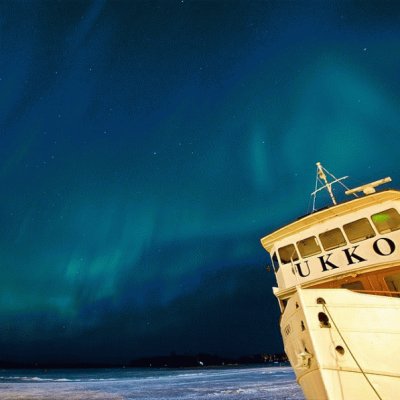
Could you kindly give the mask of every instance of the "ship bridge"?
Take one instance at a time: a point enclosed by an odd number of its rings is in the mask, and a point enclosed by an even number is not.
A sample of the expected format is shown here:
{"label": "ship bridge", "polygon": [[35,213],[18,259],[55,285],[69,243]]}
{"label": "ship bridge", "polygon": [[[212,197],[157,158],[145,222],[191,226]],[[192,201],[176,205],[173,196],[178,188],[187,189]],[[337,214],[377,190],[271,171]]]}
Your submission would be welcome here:
{"label": "ship bridge", "polygon": [[[297,286],[306,287],[343,287],[356,290],[374,290],[374,292],[400,292],[400,273],[395,271],[400,259],[400,192],[396,190],[386,190],[350,200],[310,214],[284,227],[261,239],[262,246],[270,253],[278,285],[276,295],[281,299],[290,295]],[[376,271],[384,269],[381,275]]]}
{"label": "ship bridge", "polygon": [[[343,178],[337,179],[317,162],[317,178],[313,198],[313,212],[261,239],[262,246],[270,253],[278,287],[273,289],[281,310],[280,327],[285,351],[307,399],[370,399],[389,400],[397,398],[400,390],[399,359],[387,355],[400,353],[400,191],[390,190],[376,192],[375,187],[392,180],[385,178],[350,190],[346,187],[346,194],[355,195],[355,199],[337,204],[331,185],[336,182],[342,184]],[[333,204],[329,207],[316,212],[315,203],[316,194],[323,189],[327,189]],[[358,192],[363,192],[365,196],[358,197]],[[327,174],[334,180],[328,181]]]}

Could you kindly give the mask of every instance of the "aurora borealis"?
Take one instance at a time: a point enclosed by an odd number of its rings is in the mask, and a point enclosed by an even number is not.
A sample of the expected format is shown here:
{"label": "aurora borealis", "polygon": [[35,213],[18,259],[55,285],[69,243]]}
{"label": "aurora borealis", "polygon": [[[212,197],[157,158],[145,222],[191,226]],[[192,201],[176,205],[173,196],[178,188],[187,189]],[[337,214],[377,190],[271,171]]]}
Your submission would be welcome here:
{"label": "aurora borealis", "polygon": [[1,2],[0,135],[0,217],[0,360],[38,362],[124,362],[143,355],[205,352],[234,355],[282,351],[278,328],[278,308],[271,290],[275,278],[264,270],[269,259],[259,243],[259,238],[307,211],[315,177],[315,161],[320,161],[337,176],[350,175],[346,185],[354,186],[391,175],[394,187],[400,187],[398,152],[400,119],[400,5],[395,2],[183,1],[102,2],[74,1]]}

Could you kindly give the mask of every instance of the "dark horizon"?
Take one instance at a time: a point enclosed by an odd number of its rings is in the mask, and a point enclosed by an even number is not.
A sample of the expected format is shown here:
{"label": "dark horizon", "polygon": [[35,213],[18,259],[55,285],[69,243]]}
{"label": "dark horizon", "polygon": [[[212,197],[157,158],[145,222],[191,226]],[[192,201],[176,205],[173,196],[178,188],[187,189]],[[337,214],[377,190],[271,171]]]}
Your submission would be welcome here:
{"label": "dark horizon", "polygon": [[396,188],[400,185],[398,162],[400,86],[399,74],[400,3],[392,1],[171,1],[4,1],[0,1],[1,43],[0,183],[3,190],[0,199],[0,360],[17,363],[120,364],[156,354],[214,354],[225,357],[283,352],[279,328],[279,307],[270,287],[276,285],[273,273],[265,271],[270,259],[260,244],[260,238],[306,212],[315,181],[315,163],[319,161],[338,177],[349,175],[346,185],[353,187],[390,175]]}
{"label": "dark horizon", "polygon": [[288,363],[287,355],[283,353],[242,355],[238,357],[223,357],[219,355],[206,353],[190,354],[181,354],[171,353],[168,355],[160,355],[136,358],[126,363],[71,363],[57,362],[53,363],[37,362],[11,362],[0,359],[0,368],[3,369],[86,369],[107,368],[168,368],[219,367],[238,366],[259,364],[263,365],[281,363]]}

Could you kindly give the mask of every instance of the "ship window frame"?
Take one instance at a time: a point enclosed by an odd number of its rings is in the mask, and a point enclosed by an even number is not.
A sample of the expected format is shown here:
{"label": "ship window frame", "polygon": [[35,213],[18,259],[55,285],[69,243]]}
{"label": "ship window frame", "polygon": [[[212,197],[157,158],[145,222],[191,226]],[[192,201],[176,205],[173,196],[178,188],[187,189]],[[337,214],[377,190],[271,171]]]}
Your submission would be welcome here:
{"label": "ship window frame", "polygon": [[[319,234],[319,239],[324,250],[327,251],[335,249],[346,245],[347,243],[345,236],[342,230],[338,227],[334,228],[326,231]],[[339,232],[341,237],[342,241],[336,241],[331,244],[326,243],[325,237],[332,233],[333,231]],[[332,237],[332,239],[336,240],[339,236],[339,235],[336,237]]]}
{"label": "ship window frame", "polygon": [[[318,242],[317,237],[313,235],[304,239],[300,240],[296,242],[296,246],[302,258],[307,258],[313,256],[322,252],[321,246]],[[312,249],[310,250],[306,248],[309,247],[307,243],[310,242],[310,244],[312,240],[316,246]]]}
{"label": "ship window frame", "polygon": [[[376,233],[371,223],[368,218],[364,217],[343,225],[343,229],[346,235],[346,236],[350,243],[356,243],[375,237]],[[360,224],[362,220],[365,228],[367,225],[370,229],[368,231],[363,229]],[[358,224],[359,225],[357,228],[353,228]],[[356,235],[353,234],[356,233]]]}
{"label": "ship window frame", "polygon": [[278,251],[274,251],[271,255],[271,260],[272,266],[276,274],[276,271],[277,273],[280,267],[280,263],[278,259],[277,252]]}
{"label": "ship window frame", "polygon": [[[371,220],[376,229],[380,234],[384,234],[392,232],[400,229],[400,215],[399,213],[394,207],[387,209],[371,215]],[[380,225],[382,221],[378,221],[378,220],[374,221],[374,218],[385,213],[389,214],[389,221],[393,221],[393,222],[398,224],[392,228],[391,226],[387,226],[386,229],[380,229],[383,227]],[[392,213],[393,218],[392,219],[390,213]]]}
{"label": "ship window frame", "polygon": [[[278,248],[278,254],[282,265],[292,263],[290,262],[298,261],[299,259],[298,253],[296,247],[294,246],[295,245],[291,243],[289,244]],[[292,255],[288,261],[286,258],[284,259],[281,254],[282,251],[287,248],[291,248],[289,247],[293,247],[293,250]],[[295,257],[293,257],[294,254]]]}

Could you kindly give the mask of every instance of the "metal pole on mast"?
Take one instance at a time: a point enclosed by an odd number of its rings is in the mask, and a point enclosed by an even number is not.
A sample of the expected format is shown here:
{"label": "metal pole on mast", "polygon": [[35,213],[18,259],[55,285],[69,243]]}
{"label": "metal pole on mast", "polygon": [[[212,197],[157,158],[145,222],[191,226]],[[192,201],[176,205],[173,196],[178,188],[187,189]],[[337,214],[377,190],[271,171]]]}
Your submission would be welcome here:
{"label": "metal pole on mast", "polygon": [[324,181],[329,194],[334,205],[338,204],[337,203],[332,191],[331,185],[328,181],[323,168],[320,162],[318,162],[316,163],[318,176]]}

